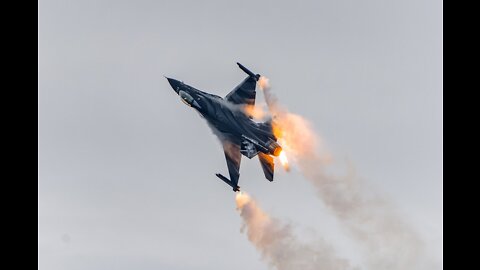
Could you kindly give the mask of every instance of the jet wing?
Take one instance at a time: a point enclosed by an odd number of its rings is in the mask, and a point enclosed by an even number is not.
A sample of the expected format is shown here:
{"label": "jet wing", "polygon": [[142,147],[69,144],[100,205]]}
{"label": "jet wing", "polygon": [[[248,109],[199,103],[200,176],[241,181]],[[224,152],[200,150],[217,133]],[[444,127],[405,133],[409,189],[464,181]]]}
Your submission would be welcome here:
{"label": "jet wing", "polygon": [[272,156],[259,152],[258,154],[259,160],[261,164],[265,176],[267,180],[272,181],[273,181],[274,171],[274,161]]}
{"label": "jet wing", "polygon": [[229,170],[230,180],[220,174],[215,175],[232,187],[234,191],[238,191],[239,189],[238,183],[241,158],[240,147],[233,143],[226,141],[223,144],[224,151],[228,169]]}
{"label": "jet wing", "polygon": [[260,74],[254,74],[249,70],[239,63],[237,63],[241,69],[249,75],[249,76],[230,92],[225,98],[228,101],[235,104],[244,105],[254,105],[255,103],[256,93],[255,89],[257,80],[260,78]]}

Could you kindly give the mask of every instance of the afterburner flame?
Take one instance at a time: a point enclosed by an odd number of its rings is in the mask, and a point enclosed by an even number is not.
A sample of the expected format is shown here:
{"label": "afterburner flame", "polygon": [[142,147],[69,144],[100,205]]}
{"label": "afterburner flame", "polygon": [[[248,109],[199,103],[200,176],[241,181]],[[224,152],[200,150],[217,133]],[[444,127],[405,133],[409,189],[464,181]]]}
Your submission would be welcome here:
{"label": "afterburner flame", "polygon": [[281,164],[286,171],[289,171],[290,170],[288,161],[285,151],[282,150],[279,156],[279,159]]}

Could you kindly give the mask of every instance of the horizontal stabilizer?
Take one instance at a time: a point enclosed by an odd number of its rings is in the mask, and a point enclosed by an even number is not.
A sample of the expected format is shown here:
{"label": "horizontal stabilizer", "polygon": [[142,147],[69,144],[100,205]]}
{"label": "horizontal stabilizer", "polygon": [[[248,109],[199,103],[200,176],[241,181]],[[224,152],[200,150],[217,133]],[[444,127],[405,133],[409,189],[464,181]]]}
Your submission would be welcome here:
{"label": "horizontal stabilizer", "polygon": [[237,64],[239,67],[241,69],[246,73],[252,78],[256,80],[254,81],[258,81],[259,77],[260,79],[260,74],[255,74],[249,70],[244,66],[241,64],[237,62]]}
{"label": "horizontal stabilizer", "polygon": [[240,190],[240,187],[237,185],[234,186],[232,182],[233,181],[231,181],[227,178],[221,174],[217,173],[216,176],[219,178],[234,189],[232,190],[236,192]]}
{"label": "horizontal stabilizer", "polygon": [[265,175],[266,179],[271,182],[273,181],[274,173],[274,161],[272,156],[263,153],[259,153],[258,157]]}

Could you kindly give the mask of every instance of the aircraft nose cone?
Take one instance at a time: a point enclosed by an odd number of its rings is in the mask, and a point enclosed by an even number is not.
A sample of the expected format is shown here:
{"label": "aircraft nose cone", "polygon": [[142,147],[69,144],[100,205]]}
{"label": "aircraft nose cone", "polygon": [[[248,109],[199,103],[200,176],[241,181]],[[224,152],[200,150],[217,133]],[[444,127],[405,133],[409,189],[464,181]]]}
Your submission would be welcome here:
{"label": "aircraft nose cone", "polygon": [[181,83],[177,80],[170,78],[166,77],[166,78],[171,86],[178,95],[180,84]]}

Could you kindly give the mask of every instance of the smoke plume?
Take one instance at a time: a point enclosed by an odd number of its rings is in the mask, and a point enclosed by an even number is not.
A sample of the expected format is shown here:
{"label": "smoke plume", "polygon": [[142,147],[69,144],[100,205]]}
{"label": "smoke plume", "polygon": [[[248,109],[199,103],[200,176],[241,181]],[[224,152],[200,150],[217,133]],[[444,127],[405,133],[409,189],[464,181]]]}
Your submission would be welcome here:
{"label": "smoke plume", "polygon": [[[320,139],[306,119],[283,108],[271,91],[267,79],[262,77],[259,84],[264,93],[266,102],[273,120],[273,130],[279,142],[289,157],[316,190],[319,197],[343,225],[350,236],[364,248],[367,269],[391,270],[420,269],[427,267],[423,243],[413,229],[405,223],[404,219],[388,201],[374,193],[355,175],[352,165],[348,166],[349,170],[343,177],[328,172],[332,158],[320,145]],[[283,233],[287,235],[285,239],[291,239],[289,230],[278,228],[271,234],[259,239],[255,238],[256,231],[262,229],[261,224],[253,224],[248,227],[250,240],[263,247],[264,242],[275,242],[274,238]],[[272,255],[262,249],[276,264],[276,254],[285,254],[283,249],[290,249],[289,245],[281,245],[281,251],[275,249]],[[242,216],[255,215],[258,207],[252,202],[247,209],[242,210]],[[275,224],[266,215],[265,222]],[[244,217],[247,225],[251,222],[249,218]],[[334,263],[327,263],[328,266],[333,267]],[[258,215],[265,215],[260,211]],[[324,268],[328,269],[339,269],[337,268]],[[314,269],[322,269],[318,267]]]}
{"label": "smoke plume", "polygon": [[246,232],[249,240],[262,254],[262,259],[266,260],[270,266],[280,270],[298,270],[296,269],[311,270],[317,269],[326,270],[342,270],[353,269],[347,260],[337,257],[332,247],[322,240],[318,240],[313,244],[309,244],[300,242],[293,233],[290,225],[284,224],[278,220],[267,215],[249,195],[244,192],[239,192],[236,196],[237,209],[243,219],[244,223],[242,227],[242,232]]}

